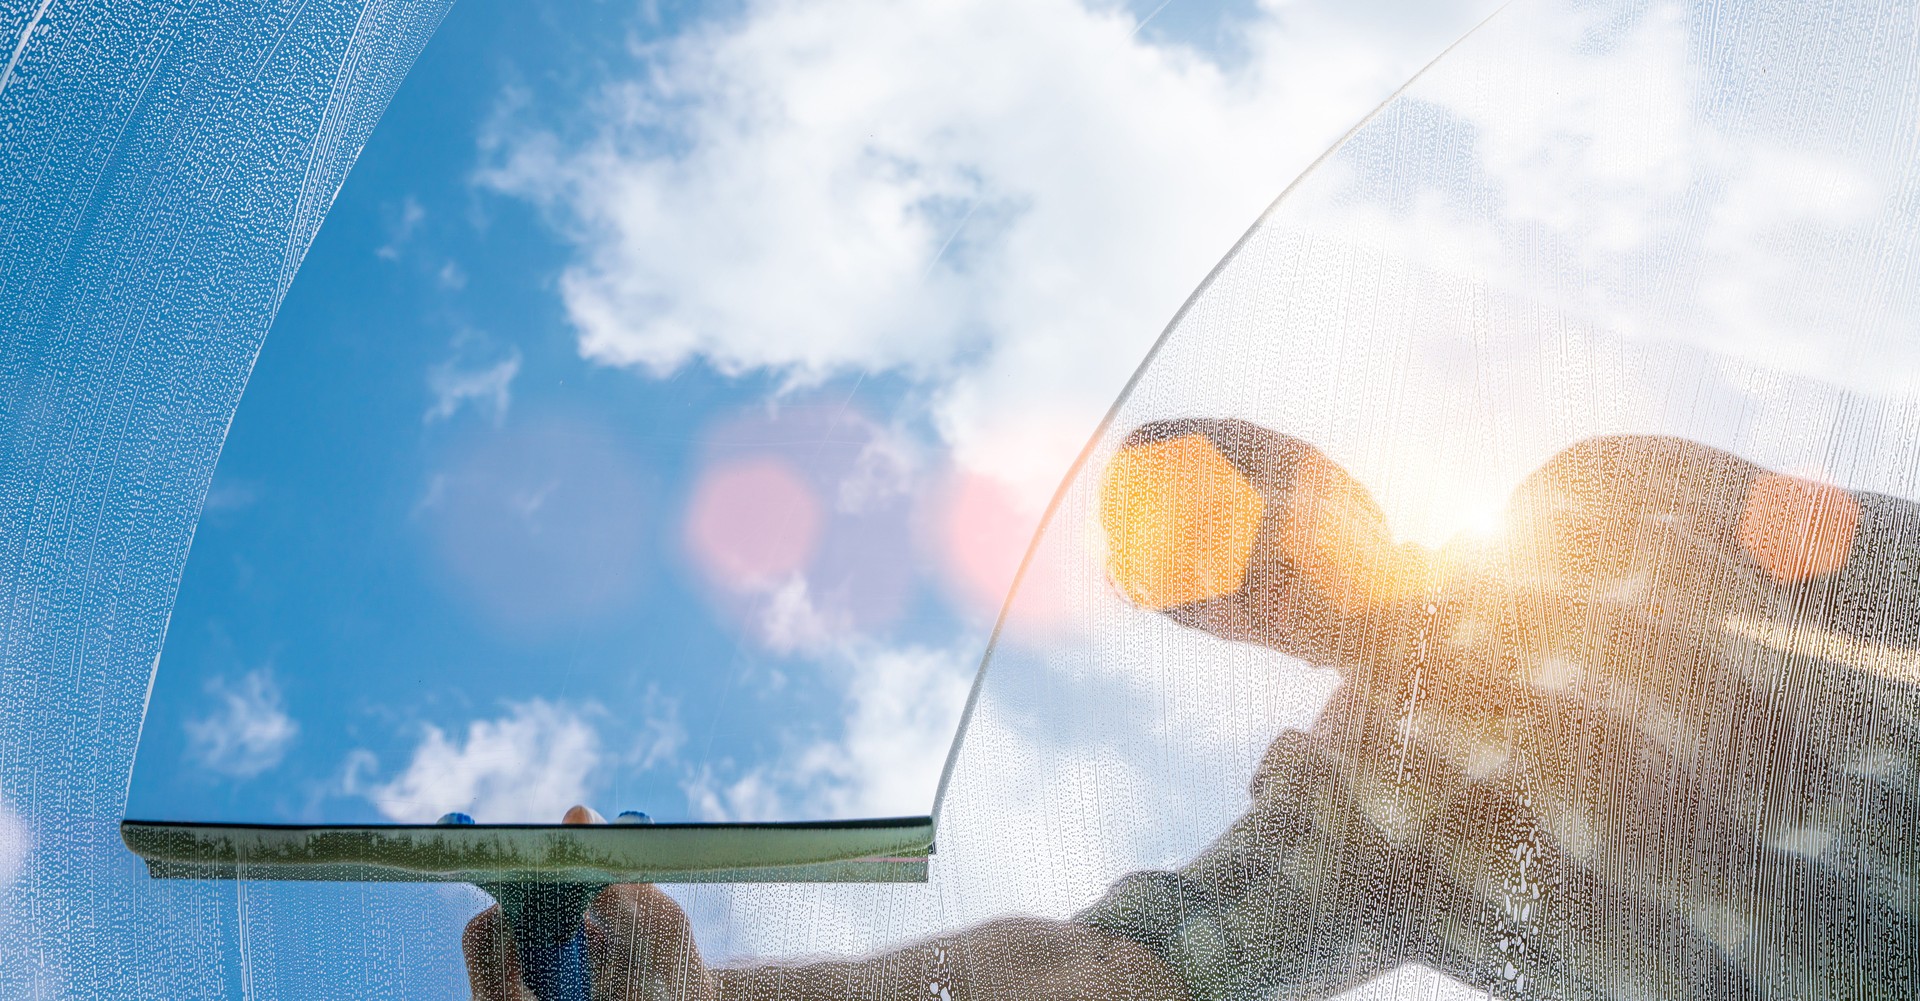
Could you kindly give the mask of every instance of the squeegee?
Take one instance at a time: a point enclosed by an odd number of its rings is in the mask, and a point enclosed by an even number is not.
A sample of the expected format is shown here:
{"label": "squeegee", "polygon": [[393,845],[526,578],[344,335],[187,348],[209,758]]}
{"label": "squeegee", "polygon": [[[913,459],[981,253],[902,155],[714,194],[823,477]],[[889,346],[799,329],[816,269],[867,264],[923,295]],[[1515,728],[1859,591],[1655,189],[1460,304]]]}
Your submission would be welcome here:
{"label": "squeegee", "polygon": [[584,915],[588,903],[605,886],[621,883],[682,883],[925,882],[933,844],[934,818],[926,816],[807,822],[729,823],[653,823],[643,814],[628,811],[608,825],[479,824],[463,814],[449,814],[436,824],[351,826],[122,821],[121,835],[128,848],[144,860],[153,879],[383,882],[465,882],[478,886],[499,903],[521,963],[525,983],[541,1001],[588,1001],[590,983],[585,954]]}

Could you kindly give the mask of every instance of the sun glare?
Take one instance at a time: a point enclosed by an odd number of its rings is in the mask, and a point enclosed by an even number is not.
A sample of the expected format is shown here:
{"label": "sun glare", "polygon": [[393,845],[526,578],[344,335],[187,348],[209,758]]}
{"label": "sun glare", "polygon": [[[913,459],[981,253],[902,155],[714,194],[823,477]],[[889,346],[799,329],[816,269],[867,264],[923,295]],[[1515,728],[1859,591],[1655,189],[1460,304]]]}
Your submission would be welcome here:
{"label": "sun glare", "polygon": [[1412,543],[1435,550],[1463,544],[1475,545],[1492,543],[1507,531],[1507,500],[1520,477],[1503,475],[1501,470],[1440,470],[1428,464],[1419,475],[1402,477],[1373,491],[1386,517],[1388,530],[1395,542]]}

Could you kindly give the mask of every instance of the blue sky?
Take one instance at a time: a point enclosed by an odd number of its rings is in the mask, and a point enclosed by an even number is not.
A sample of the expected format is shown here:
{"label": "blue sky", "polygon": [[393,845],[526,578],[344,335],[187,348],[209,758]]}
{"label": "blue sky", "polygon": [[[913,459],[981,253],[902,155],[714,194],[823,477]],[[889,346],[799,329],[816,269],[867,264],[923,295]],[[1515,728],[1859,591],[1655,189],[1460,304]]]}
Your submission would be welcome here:
{"label": "blue sky", "polygon": [[[508,87],[523,101],[564,106],[570,93],[594,84],[588,64],[620,58],[625,32],[673,31],[678,15],[664,14],[657,28],[612,7],[595,11],[602,25],[545,19],[520,5],[473,3],[455,10],[407,81],[336,203],[264,348],[225,447],[175,609],[143,740],[129,814],[200,819],[381,820],[373,788],[395,777],[433,726],[460,750],[538,758],[467,762],[483,774],[464,808],[505,806],[514,783],[555,777],[604,809],[643,807],[662,817],[701,815],[682,786],[707,769],[724,777],[802,745],[838,717],[839,693],[805,656],[755,635],[748,601],[696,567],[684,539],[690,492],[700,471],[760,457],[778,460],[824,490],[847,476],[878,420],[914,433],[899,379],[840,379],[785,393],[778,374],[721,375],[694,361],[663,379],[583,361],[552,287],[569,249],[528,203],[475,187],[479,138]],[[886,635],[926,643],[980,642],[979,615],[957,614],[917,571],[903,505],[881,503],[833,531],[817,558],[846,562],[863,534],[884,534],[885,561],[903,569]],[[508,742],[482,750],[467,728],[475,721],[508,720]],[[441,803],[394,805],[387,817],[434,814]],[[592,748],[567,747],[569,727],[593,732]]]}
{"label": "blue sky", "polygon": [[[567,14],[482,1],[456,7],[405,83],[338,198],[269,335],[224,448],[174,611],[136,766],[129,815],[222,820],[423,820],[457,807],[497,820],[543,820],[576,799],[673,818],[795,817],[923,811],[993,610],[1046,495],[1172,307],[1289,174],[1415,65],[1419,37],[1344,81],[1299,135],[1247,136],[1239,120],[1268,120],[1304,86],[1245,66],[1277,46],[1278,15],[1252,5],[1032,8],[1025,32],[995,37],[996,4],[959,5],[925,19],[890,14],[862,44],[834,32],[863,5],[762,4],[751,10],[596,4]],[[1196,159],[1154,133],[1211,102],[1208,139],[1231,181],[1221,197],[1129,198],[1183,178]],[[1048,85],[1044,50],[1065,48],[1099,87],[1022,120],[1016,89]],[[954,96],[952,71],[977,72],[1003,60],[1000,103]],[[1108,132],[1051,138],[1079,101],[1110,116]],[[945,62],[895,88],[869,86],[891,74],[930,44]],[[820,42],[844,46],[844,80],[795,54]],[[1102,80],[1106,61],[1132,56],[1151,64]],[[788,114],[768,125],[752,110],[772,100]],[[1150,243],[1157,253],[1121,253],[1114,241]],[[1122,155],[1155,149],[1136,170]]]}

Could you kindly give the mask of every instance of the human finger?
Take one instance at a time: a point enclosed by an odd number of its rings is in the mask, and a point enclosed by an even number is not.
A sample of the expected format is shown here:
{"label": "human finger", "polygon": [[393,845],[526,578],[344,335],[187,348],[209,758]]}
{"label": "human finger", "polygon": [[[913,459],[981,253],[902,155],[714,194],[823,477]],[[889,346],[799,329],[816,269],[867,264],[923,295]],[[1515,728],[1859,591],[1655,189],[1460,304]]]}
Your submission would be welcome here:
{"label": "human finger", "polygon": [[562,818],[561,824],[574,825],[606,824],[605,818],[595,810],[582,804],[576,804],[568,809]]}
{"label": "human finger", "polygon": [[621,884],[608,887],[595,897],[589,908],[588,949],[596,999],[683,999],[695,1001],[711,994],[712,980],[694,944],[690,922],[677,902],[656,887],[648,884]]}
{"label": "human finger", "polygon": [[468,922],[462,936],[462,942],[473,1001],[535,1001],[523,984],[517,952],[506,929],[500,909],[496,904],[481,912]]}
{"label": "human finger", "polygon": [[1128,436],[1105,470],[1101,486],[1101,519],[1108,545],[1108,575],[1117,589],[1133,602],[1227,638],[1262,642],[1298,653],[1312,630],[1324,630],[1333,620],[1418,590],[1426,584],[1425,566],[1416,548],[1394,546],[1383,515],[1366,490],[1332,460],[1304,441],[1241,420],[1185,419],[1145,424]]}

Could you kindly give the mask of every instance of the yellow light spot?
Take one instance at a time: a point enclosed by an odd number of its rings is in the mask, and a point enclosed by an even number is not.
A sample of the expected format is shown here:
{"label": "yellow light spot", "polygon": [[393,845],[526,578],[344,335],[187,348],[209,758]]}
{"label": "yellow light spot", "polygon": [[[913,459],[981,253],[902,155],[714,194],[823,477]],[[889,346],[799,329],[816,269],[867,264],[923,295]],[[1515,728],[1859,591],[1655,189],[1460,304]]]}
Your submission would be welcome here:
{"label": "yellow light spot", "polygon": [[1126,449],[1109,463],[1101,488],[1101,519],[1108,541],[1108,571],[1115,584],[1135,603],[1158,610],[1231,594],[1243,585],[1265,509],[1264,498],[1203,434],[1194,434]]}

